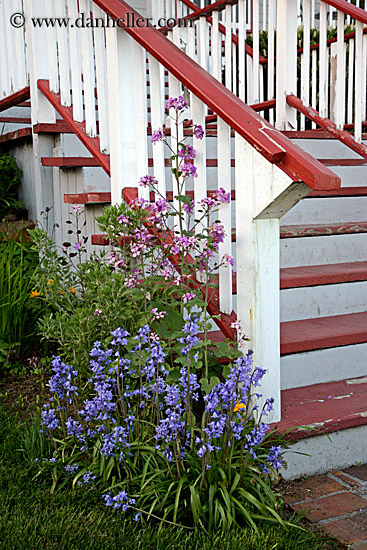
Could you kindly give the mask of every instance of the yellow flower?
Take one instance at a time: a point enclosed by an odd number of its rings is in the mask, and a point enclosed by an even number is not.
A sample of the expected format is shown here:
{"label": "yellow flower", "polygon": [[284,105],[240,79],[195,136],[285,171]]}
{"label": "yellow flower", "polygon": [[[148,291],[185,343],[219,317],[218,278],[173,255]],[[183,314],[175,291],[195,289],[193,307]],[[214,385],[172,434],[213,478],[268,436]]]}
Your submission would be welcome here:
{"label": "yellow flower", "polygon": [[29,297],[32,298],[37,297],[41,295],[42,295],[42,293],[36,290],[35,290],[31,292]]}
{"label": "yellow flower", "polygon": [[75,288],[73,287],[71,287],[70,290],[72,293],[76,293]]}
{"label": "yellow flower", "polygon": [[53,279],[49,279],[47,283],[47,285],[50,285],[53,281]]}
{"label": "yellow flower", "polygon": [[242,403],[236,403],[236,404],[234,408],[234,412],[237,412],[242,409],[246,409],[246,405]]}

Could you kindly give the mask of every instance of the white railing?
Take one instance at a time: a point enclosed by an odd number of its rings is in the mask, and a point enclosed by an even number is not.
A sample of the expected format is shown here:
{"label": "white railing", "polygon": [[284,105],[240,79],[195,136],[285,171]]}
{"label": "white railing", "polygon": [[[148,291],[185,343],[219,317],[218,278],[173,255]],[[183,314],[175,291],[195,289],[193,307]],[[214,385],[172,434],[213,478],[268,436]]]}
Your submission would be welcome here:
{"label": "white railing", "polygon": [[23,0],[0,0],[0,100],[17,92],[25,88],[28,84],[28,78],[25,54],[25,44],[24,27],[22,26]]}

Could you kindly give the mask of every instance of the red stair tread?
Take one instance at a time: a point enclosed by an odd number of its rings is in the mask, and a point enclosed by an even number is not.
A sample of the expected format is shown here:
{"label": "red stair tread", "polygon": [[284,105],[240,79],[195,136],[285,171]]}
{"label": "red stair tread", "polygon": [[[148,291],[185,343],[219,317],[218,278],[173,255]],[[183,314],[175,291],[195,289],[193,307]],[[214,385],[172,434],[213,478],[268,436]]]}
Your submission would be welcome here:
{"label": "red stair tread", "polygon": [[99,162],[95,158],[91,157],[41,157],[41,164],[44,166],[51,166],[64,168],[83,167],[95,167],[100,166]]}
{"label": "red stair tread", "polygon": [[361,281],[367,280],[367,261],[363,262],[343,263],[324,265],[317,265],[301,267],[283,268],[280,271],[280,288],[282,289],[302,287]]}
{"label": "red stair tread", "polygon": [[64,203],[71,204],[86,204],[84,205],[93,204],[103,204],[111,202],[111,193],[109,192],[90,193],[68,194],[64,194]]}
{"label": "red stair tread", "polygon": [[280,238],[288,238],[307,237],[329,235],[347,234],[356,233],[367,233],[367,222],[348,222],[350,223],[326,224],[304,225],[298,225],[280,226]]}
{"label": "red stair tread", "polygon": [[[285,390],[281,391],[282,409],[282,420],[270,426],[282,431],[297,427],[286,435],[288,439],[301,439],[339,430],[361,426],[367,424],[367,377],[351,379]],[[306,429],[306,425],[313,430]]]}
{"label": "red stair tread", "polygon": [[281,355],[296,353],[313,350],[363,343],[367,342],[367,312],[340,315],[300,320],[294,321],[282,322],[280,328],[280,351]]}

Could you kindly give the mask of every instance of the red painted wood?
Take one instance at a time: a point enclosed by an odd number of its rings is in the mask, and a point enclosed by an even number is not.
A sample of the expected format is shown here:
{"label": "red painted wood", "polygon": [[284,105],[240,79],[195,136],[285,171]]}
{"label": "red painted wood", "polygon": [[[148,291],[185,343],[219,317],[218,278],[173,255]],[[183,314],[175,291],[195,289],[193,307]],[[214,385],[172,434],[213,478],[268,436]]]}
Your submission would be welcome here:
{"label": "red painted wood", "polygon": [[9,117],[0,117],[0,123],[19,124],[31,124],[31,118],[13,117],[7,116]]}
{"label": "red painted wood", "polygon": [[347,15],[349,15],[353,18],[367,25],[367,14],[366,10],[360,8],[350,3],[345,0],[325,0],[325,3],[333,7]]}
{"label": "red painted wood", "polygon": [[[91,235],[91,245],[107,246],[111,243],[110,242],[106,235]],[[122,235],[119,239],[119,245],[127,244],[130,243],[131,239],[129,236],[123,237]]]}
{"label": "red painted wood", "polygon": [[6,133],[7,134],[0,135],[0,143],[7,144],[14,144],[12,143],[17,142],[20,140],[32,138],[32,128],[28,127],[26,128],[21,128],[21,129]]}
{"label": "red painted wood", "polygon": [[[280,432],[295,428],[286,437],[291,440],[302,439],[336,431],[361,426],[367,424],[367,378],[362,378],[351,379],[285,390],[281,391],[282,407],[282,421],[271,425],[272,429],[277,428]],[[313,430],[307,430],[302,426],[310,426]]]}
{"label": "red painted wood", "polygon": [[[295,180],[305,181],[312,189],[331,189],[340,187],[340,179],[333,173],[295,145],[221,84],[155,29],[149,26],[141,29],[122,27],[126,32],[144,48],[176,78],[245,139],[272,163],[277,163],[281,169]],[[96,4],[115,19],[121,18],[126,20],[127,13],[137,13],[122,0],[95,0]]]}
{"label": "red painted wood", "polygon": [[0,100],[0,112],[1,112],[10,108],[16,106],[20,103],[30,99],[30,87],[28,86],[21,90],[12,94],[9,96],[5,98]]}
{"label": "red painted wood", "polygon": [[313,350],[349,345],[367,342],[367,312],[362,313],[357,313],[301,320],[285,322],[281,323],[280,332],[280,349],[281,355],[303,352]]}
{"label": "red painted wood", "polygon": [[367,187],[359,186],[361,187],[344,187],[334,191],[313,191],[305,198],[320,197],[335,197],[346,196],[344,197],[351,196],[367,196]]}
{"label": "red painted wood", "polygon": [[280,288],[284,289],[332,284],[361,281],[367,281],[367,261],[363,262],[343,263],[335,264],[307,266],[303,267],[283,268],[280,271]]}
{"label": "red painted wood", "polygon": [[280,231],[280,238],[288,238],[311,237],[329,235],[351,234],[360,233],[367,233],[367,222],[357,222],[355,223],[325,224],[315,225],[303,225],[281,226]]}
{"label": "red painted wood", "polygon": [[316,110],[311,107],[306,107],[300,99],[292,95],[287,95],[287,103],[291,106],[295,108],[304,115],[334,136],[340,141],[367,160],[367,147],[361,143],[357,143],[349,133],[343,130],[339,130],[333,122],[326,118],[322,118]]}
{"label": "red painted wood", "polygon": [[65,168],[84,167],[93,167],[100,166],[98,160],[92,157],[41,157],[41,164],[44,166],[52,166]]}
{"label": "red painted wood", "polygon": [[86,204],[84,205],[93,204],[98,204],[111,203],[111,192],[101,192],[99,193],[92,193],[70,194],[64,194],[64,203],[71,204]]}
{"label": "red painted wood", "polygon": [[[344,130],[350,130],[354,129],[354,123],[350,123],[352,124],[345,124],[344,126]],[[367,121],[363,121],[362,124],[362,128],[366,128],[367,126]],[[367,26],[364,30],[364,34],[365,32],[367,35]]]}
{"label": "red painted wood", "polygon": [[100,142],[98,137],[92,138],[87,135],[85,129],[85,123],[76,122],[73,118],[73,112],[71,107],[62,106],[60,98],[60,94],[57,94],[50,91],[49,82],[44,80],[38,80],[38,87],[70,128],[79,138],[93,156],[94,158],[98,160],[100,166],[105,170],[108,175],[110,175],[110,157],[100,152]]}
{"label": "red painted wood", "polygon": [[73,133],[73,130],[62,120],[57,120],[55,124],[49,123],[40,123],[33,126],[33,132],[37,134],[41,133],[50,133],[54,134],[61,133]]}
{"label": "red painted wood", "polygon": [[[352,38],[355,38],[355,32],[351,32],[344,35],[344,41],[347,42]],[[329,46],[332,44],[337,42],[337,38],[335,38],[327,40],[327,46]],[[315,44],[310,45],[310,50],[318,50],[319,48],[319,43]],[[300,56],[303,52],[303,48],[299,48],[297,51],[297,55]],[[367,28],[364,28],[362,32],[367,33]]]}
{"label": "red painted wood", "polygon": [[317,159],[323,164],[329,166],[362,166],[367,164],[367,159],[355,159],[357,158],[351,159],[341,159],[337,158],[335,159]]}

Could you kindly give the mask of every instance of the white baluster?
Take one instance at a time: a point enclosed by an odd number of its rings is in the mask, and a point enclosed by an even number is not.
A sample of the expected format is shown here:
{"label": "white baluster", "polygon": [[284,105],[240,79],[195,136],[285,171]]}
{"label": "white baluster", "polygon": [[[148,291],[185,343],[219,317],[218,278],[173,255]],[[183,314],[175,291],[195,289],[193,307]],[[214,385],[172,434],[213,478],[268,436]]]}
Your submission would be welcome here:
{"label": "white baluster", "polygon": [[[309,105],[310,77],[310,0],[304,0],[303,7],[303,50],[301,74],[301,98],[304,104],[307,106]],[[301,115],[301,130],[305,130],[305,119],[304,115]]]}
{"label": "white baluster", "polygon": [[[93,31],[94,34],[96,82],[98,105],[99,136],[100,140],[100,151],[108,155],[109,151],[109,123],[108,119],[107,90],[107,69],[106,52],[105,33],[103,28],[96,26]],[[93,3],[92,6],[94,21],[98,18],[104,18],[105,14],[97,5]],[[138,69],[136,74],[140,74],[139,69]]]}
{"label": "white baluster", "polygon": [[[162,95],[161,72],[159,63],[153,57],[149,55],[149,73],[150,87],[151,123],[153,131],[163,127],[163,112],[164,106],[162,103]],[[152,145],[153,155],[154,175],[158,181],[158,191],[164,196],[166,196],[166,188],[164,154],[164,145],[162,142],[158,142]]]}
{"label": "white baluster", "polygon": [[260,31],[259,24],[259,0],[253,0],[252,6],[253,10],[253,74],[253,92],[252,103],[259,103],[259,53],[259,35]]}
{"label": "white baluster", "polygon": [[343,129],[345,121],[345,82],[346,78],[345,63],[345,53],[344,30],[344,13],[338,10],[337,31],[337,62],[336,85],[336,102],[335,123],[339,129]]}
{"label": "white baluster", "polygon": [[228,89],[232,90],[232,9],[231,5],[226,5],[225,10],[225,27],[226,31],[225,40],[225,85]]}
{"label": "white baluster", "polygon": [[239,27],[238,40],[239,62],[239,96],[241,100],[245,101],[246,79],[245,54],[246,27],[246,0],[239,0],[238,6],[239,16]]}
{"label": "white baluster", "polygon": [[[206,150],[206,135],[201,141],[193,136],[193,146],[196,152],[195,164],[197,168],[198,176],[195,180],[194,190],[195,194],[195,219],[201,218],[200,209],[197,202],[207,197],[207,180],[206,157],[207,159]],[[206,106],[202,101],[192,94],[190,99],[193,123],[201,125],[205,132],[205,122]],[[199,232],[201,230],[197,228]]]}
{"label": "white baluster", "polygon": [[[95,78],[94,69],[93,32],[92,29],[88,28],[80,28],[83,81],[86,131],[87,135],[91,137],[95,137],[97,133],[96,126]],[[86,18],[90,17],[90,4],[89,0],[79,0],[80,10],[81,13],[85,13]],[[105,34],[109,34],[110,28],[109,31]]]}
{"label": "white baluster", "polygon": [[[218,167],[217,172],[218,184],[218,188],[223,187],[225,191],[231,193],[231,128],[222,119],[218,117],[217,124],[217,149]],[[219,270],[219,298],[220,310],[224,313],[230,314],[233,308],[232,301],[232,270],[231,266],[226,267],[222,266]],[[231,231],[231,203],[224,203],[220,205],[219,213],[219,217],[224,227],[225,232],[227,236],[224,242],[219,244],[219,262],[225,254],[232,255]]]}
{"label": "white baluster", "polygon": [[10,49],[9,30],[10,23],[7,17],[7,11],[9,7],[5,0],[1,0],[0,7],[0,57],[1,69],[0,73],[2,90],[1,90],[2,96],[6,97],[12,93],[11,74],[11,56],[8,50]]}
{"label": "white baluster", "polygon": [[[67,28],[57,25],[56,32],[58,47],[59,77],[60,75],[60,96],[61,104],[65,106],[71,106],[70,81],[70,70],[68,46],[68,32]],[[55,11],[56,17],[61,19],[66,17],[64,0],[55,0]]]}
{"label": "white baluster", "polygon": [[212,15],[211,38],[211,62],[212,74],[217,80],[221,81],[221,35],[218,28],[218,11],[215,10]]}
{"label": "white baluster", "polygon": [[[18,90],[20,90],[27,86],[27,78],[25,58],[26,52],[25,54],[24,31],[24,27],[19,29],[15,29],[15,57],[16,61],[17,81]],[[16,0],[15,4],[13,7],[14,12],[22,13],[23,9],[22,4],[22,0]]]}
{"label": "white baluster", "polygon": [[[312,52],[312,101],[311,105],[316,111],[317,109],[317,51],[315,48]],[[313,130],[314,129],[316,128],[316,123],[312,122],[311,126]]]}
{"label": "white baluster", "polygon": [[355,43],[354,38],[350,38],[348,43],[349,47],[348,56],[348,74],[347,97],[347,123],[349,124],[353,123],[353,112],[354,90],[354,45]]}
{"label": "white baluster", "polygon": [[[275,70],[274,72],[275,64],[275,0],[269,0],[269,16],[268,39],[268,66],[267,64],[268,72],[268,98],[269,100],[274,98],[274,84]],[[274,111],[272,108],[269,112],[269,122],[274,125]]]}
{"label": "white baluster", "polygon": [[361,85],[362,93],[362,120],[365,121],[366,119],[366,97],[367,89],[366,91],[367,85],[366,87],[367,79],[367,34],[363,33],[363,45],[362,68],[362,87]]}
{"label": "white baluster", "polygon": [[[84,120],[82,86],[82,78],[81,80],[82,73],[81,54],[80,35],[79,28],[75,27],[69,29],[69,30],[71,69],[71,84],[72,92],[73,114],[74,121],[82,122]],[[78,16],[77,4],[77,0],[66,0],[68,6],[70,19],[75,21]]]}
{"label": "white baluster", "polygon": [[320,28],[319,51],[319,112],[321,117],[327,117],[327,89],[328,85],[327,76],[328,54],[327,41],[327,4],[321,0],[320,5]]}
{"label": "white baluster", "polygon": [[276,127],[282,130],[295,130],[297,126],[297,115],[296,110],[289,107],[286,101],[286,96],[292,94],[297,96],[297,6],[295,0],[278,0],[277,5],[277,44],[276,67]]}
{"label": "white baluster", "polygon": [[[133,43],[134,65],[134,81],[135,103],[135,122],[136,142],[137,156],[136,154],[137,168],[137,175],[138,179],[148,174],[148,157],[147,134],[147,83],[146,74],[147,62],[146,64],[147,53],[135,40]],[[147,200],[149,199],[149,188],[139,187],[139,195]]]}
{"label": "white baluster", "polygon": [[354,137],[357,142],[361,142],[362,138],[362,93],[366,92],[362,90],[363,74],[363,23],[356,21],[355,42],[355,118]]}

